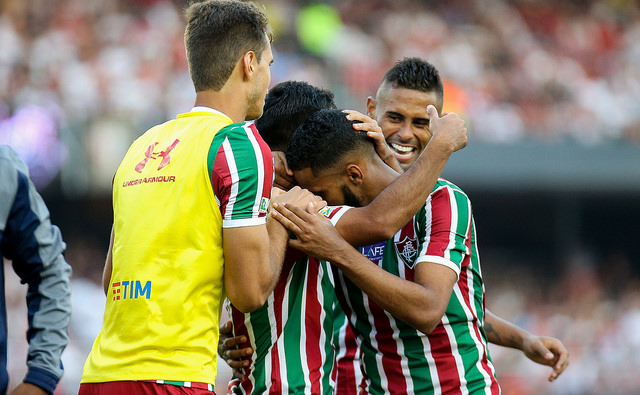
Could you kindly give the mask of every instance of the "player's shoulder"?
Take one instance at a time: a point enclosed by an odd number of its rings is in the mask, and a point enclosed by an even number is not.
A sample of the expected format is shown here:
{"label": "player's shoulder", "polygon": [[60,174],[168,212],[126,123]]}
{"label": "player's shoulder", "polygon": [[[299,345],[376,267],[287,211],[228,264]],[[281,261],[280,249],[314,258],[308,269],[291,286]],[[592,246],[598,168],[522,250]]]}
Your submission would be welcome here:
{"label": "player's shoulder", "polygon": [[234,123],[226,125],[219,130],[216,137],[237,135],[238,136],[246,136],[248,131],[252,133],[255,128],[252,122],[242,122],[238,123]]}
{"label": "player's shoulder", "polygon": [[432,191],[431,195],[439,192],[441,193],[445,191],[463,195],[464,197],[468,199],[468,195],[458,186],[450,181],[440,177],[436,182]]}
{"label": "player's shoulder", "polygon": [[23,174],[28,172],[26,164],[21,160],[15,150],[11,147],[7,145],[0,145],[0,167],[12,171],[21,171]]}

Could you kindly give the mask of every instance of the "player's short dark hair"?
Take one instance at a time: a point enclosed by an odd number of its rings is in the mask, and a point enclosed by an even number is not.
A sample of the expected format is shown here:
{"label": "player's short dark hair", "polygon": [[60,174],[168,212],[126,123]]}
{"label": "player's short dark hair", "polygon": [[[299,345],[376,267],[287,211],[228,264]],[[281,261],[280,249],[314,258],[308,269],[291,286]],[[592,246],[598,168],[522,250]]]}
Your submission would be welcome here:
{"label": "player's short dark hair", "polygon": [[403,88],[421,91],[422,92],[435,92],[440,101],[443,97],[443,85],[438,70],[430,63],[422,59],[415,57],[410,57],[397,62],[392,68],[388,70],[383,79],[382,85],[389,84],[394,88]]}
{"label": "player's short dark hair", "polygon": [[322,109],[335,109],[334,96],[330,91],[315,87],[305,82],[297,81],[284,81],[271,88],[266,96],[263,114],[255,123],[260,134],[272,150],[285,151],[294,132],[299,125],[316,112]]}
{"label": "player's short dark hair", "polygon": [[254,51],[259,63],[263,51],[267,48],[268,42],[272,40],[272,33],[265,13],[254,4],[235,0],[208,0],[191,4],[185,11],[187,23],[184,38],[190,74],[195,87],[196,92],[212,89],[218,91],[224,86],[240,58],[248,51]]}
{"label": "player's short dark hair", "polygon": [[372,139],[364,132],[353,129],[353,124],[359,122],[347,120],[346,113],[336,109],[327,109],[318,111],[301,124],[294,132],[286,152],[286,158],[290,169],[297,170],[309,168],[317,175],[319,171],[329,169],[338,164],[348,155],[357,155],[358,151],[365,155],[375,155]]}

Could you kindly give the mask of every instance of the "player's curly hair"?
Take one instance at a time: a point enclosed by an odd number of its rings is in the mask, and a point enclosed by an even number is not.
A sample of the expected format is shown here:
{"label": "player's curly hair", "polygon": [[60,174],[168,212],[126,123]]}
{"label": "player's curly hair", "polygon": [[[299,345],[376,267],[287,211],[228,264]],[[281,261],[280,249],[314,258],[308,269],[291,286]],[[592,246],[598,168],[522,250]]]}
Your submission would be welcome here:
{"label": "player's curly hair", "polygon": [[319,172],[336,166],[348,155],[376,155],[372,139],[364,132],[353,129],[353,124],[359,122],[347,120],[346,113],[336,109],[325,109],[317,112],[300,125],[294,132],[286,152],[286,158],[290,169],[295,170],[310,168],[314,175],[318,175]]}
{"label": "player's curly hair", "polygon": [[264,12],[254,4],[235,0],[208,0],[193,3],[186,8],[185,13],[187,23],[184,38],[190,74],[195,87],[196,92],[212,89],[218,91],[225,85],[239,59],[248,51],[254,51],[259,63],[263,52],[272,38],[272,31]]}
{"label": "player's curly hair", "polygon": [[437,69],[430,63],[420,58],[414,57],[409,57],[397,62],[392,68],[388,70],[383,79],[380,88],[381,90],[386,86],[390,86],[394,88],[403,88],[421,91],[422,92],[435,92],[438,100],[442,101],[443,95],[443,86],[441,78]]}
{"label": "player's curly hair", "polygon": [[256,120],[255,124],[260,134],[272,150],[285,151],[294,132],[299,125],[316,112],[322,109],[335,109],[334,97],[332,92],[311,85],[305,82],[297,81],[284,81],[271,88],[266,96],[264,108],[262,116]]}

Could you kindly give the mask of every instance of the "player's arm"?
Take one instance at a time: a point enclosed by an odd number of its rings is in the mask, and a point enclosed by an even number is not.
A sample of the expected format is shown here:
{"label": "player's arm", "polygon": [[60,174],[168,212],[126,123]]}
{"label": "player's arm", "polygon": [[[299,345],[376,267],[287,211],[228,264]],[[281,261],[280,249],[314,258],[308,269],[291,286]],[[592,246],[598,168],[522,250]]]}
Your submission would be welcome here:
{"label": "player's arm", "polygon": [[103,288],[106,296],[107,296],[110,283],[112,272],[112,257],[114,241],[114,229],[112,224],[112,227],[110,237],[110,242],[105,263],[103,270],[102,278]]}
{"label": "player's arm", "polygon": [[553,381],[565,370],[569,363],[569,353],[560,340],[552,337],[542,336],[538,336],[527,331],[497,316],[487,309],[486,311],[484,327],[489,342],[498,345],[517,349],[523,352],[528,358],[537,363],[544,365],[551,366],[553,369],[548,378],[549,382]]}
{"label": "player's arm", "polygon": [[[465,123],[454,113],[450,113],[440,118],[435,107],[429,105],[428,110],[433,137],[420,156],[409,169],[386,188],[367,206],[348,210],[336,226],[343,238],[353,245],[366,245],[386,240],[393,236],[420,209],[431,192],[443,169],[450,155],[457,150],[463,148],[467,142]],[[353,113],[348,116],[352,119],[363,120],[364,114],[357,115]]]}
{"label": "player's arm", "polygon": [[12,261],[12,265],[22,284],[28,284],[26,299],[28,322],[27,340],[29,345],[27,359],[27,372],[22,383],[11,393],[53,393],[63,373],[61,355],[68,342],[67,328],[71,313],[71,295],[70,286],[71,268],[66,261],[63,254],[66,247],[62,239],[60,230],[50,222],[49,212],[42,198],[29,178],[27,167],[14,152],[6,149],[0,149],[0,222],[4,225],[2,237],[4,257]]}
{"label": "player's arm", "polygon": [[451,268],[439,264],[428,262],[419,263],[416,268],[415,282],[408,281],[383,270],[361,254],[342,238],[328,219],[315,212],[312,207],[307,207],[307,211],[291,206],[274,205],[272,216],[280,221],[291,231],[295,233],[296,239],[290,241],[290,245],[318,258],[328,260],[340,268],[349,279],[380,306],[408,324],[426,334],[430,333],[439,322],[447,307],[457,275]]}
{"label": "player's arm", "polygon": [[[273,173],[273,159],[271,153],[253,125],[231,125],[218,132],[212,144],[207,163],[214,193],[222,215],[222,240],[225,263],[224,278],[225,288],[230,301],[240,312],[249,312],[261,307],[277,282],[282,266],[288,235],[282,225],[272,219],[267,221],[266,213],[271,196]],[[304,206],[307,202],[320,200],[306,190],[295,188],[277,197],[280,201]]]}

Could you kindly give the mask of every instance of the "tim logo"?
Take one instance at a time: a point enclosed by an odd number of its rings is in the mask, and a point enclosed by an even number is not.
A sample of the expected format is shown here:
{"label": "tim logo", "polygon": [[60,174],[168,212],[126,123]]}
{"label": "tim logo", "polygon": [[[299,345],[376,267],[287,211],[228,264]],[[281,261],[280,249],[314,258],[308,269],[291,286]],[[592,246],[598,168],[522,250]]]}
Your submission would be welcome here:
{"label": "tim logo", "polygon": [[151,292],[151,281],[146,281],[143,287],[142,281],[125,281],[112,283],[112,292],[113,300],[116,301],[122,299],[137,299],[143,297],[150,300]]}
{"label": "tim logo", "polygon": [[140,173],[145,167],[148,161],[151,159],[155,160],[159,158],[163,158],[158,166],[157,170],[160,170],[165,167],[169,164],[171,159],[169,153],[178,145],[179,141],[177,138],[173,143],[164,150],[159,152],[155,152],[156,146],[158,145],[158,141],[148,146],[145,152],[145,158],[136,165],[135,170]]}
{"label": "tim logo", "polygon": [[418,250],[417,249],[418,244],[416,239],[406,236],[403,240],[399,242],[395,242],[396,251],[401,258],[408,267],[412,269],[415,264],[415,259],[417,255]]}
{"label": "tim logo", "polygon": [[370,260],[375,263],[377,263],[383,259],[386,242],[382,242],[377,244],[363,247],[360,247],[361,254],[365,256]]}

